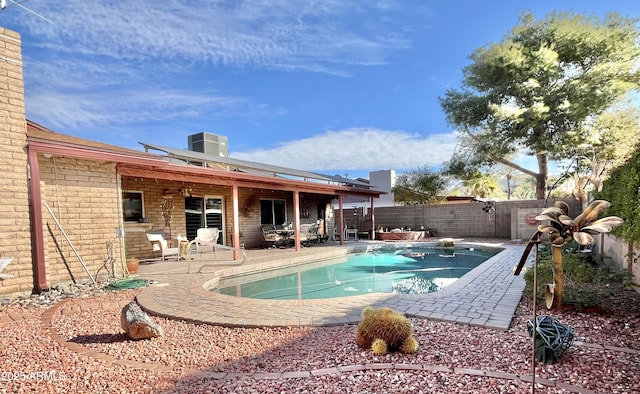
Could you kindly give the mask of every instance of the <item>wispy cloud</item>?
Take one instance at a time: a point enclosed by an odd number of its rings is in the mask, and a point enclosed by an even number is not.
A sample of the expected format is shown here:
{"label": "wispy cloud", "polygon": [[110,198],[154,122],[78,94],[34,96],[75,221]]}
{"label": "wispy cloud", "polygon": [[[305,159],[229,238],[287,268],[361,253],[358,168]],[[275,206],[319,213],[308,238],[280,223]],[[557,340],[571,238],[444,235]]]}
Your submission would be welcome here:
{"label": "wispy cloud", "polygon": [[52,50],[76,55],[95,56],[128,61],[144,61],[150,58],[211,63],[249,67],[276,67],[293,65],[317,70],[320,65],[338,67],[350,64],[376,64],[384,61],[389,52],[410,45],[405,39],[393,32],[392,22],[374,12],[392,2],[346,2],[329,0],[309,2],[293,0],[269,1],[253,0],[207,1],[165,1],[133,0],[122,2],[90,2],[79,0],[69,0],[62,2],[34,2],[30,4],[56,23],[50,25],[32,16],[20,15],[20,24],[35,34],[47,38],[37,45]]}
{"label": "wispy cloud", "polygon": [[[57,130],[85,128],[89,126],[102,125],[114,126],[139,123],[143,121],[152,122],[198,117],[204,114],[212,115],[218,112],[219,116],[264,111],[239,97],[200,94],[164,89],[159,90],[151,89],[143,91],[123,88],[104,92],[79,94],[40,89],[37,93],[31,96],[27,103],[27,111],[39,114],[46,114],[47,126]],[[40,119],[37,115],[34,120]]]}
{"label": "wispy cloud", "polygon": [[[269,104],[222,91],[214,85],[220,66],[237,70],[285,70],[328,74],[344,77],[351,75],[356,67],[384,64],[391,53],[411,46],[410,42],[397,32],[393,17],[397,5],[391,0],[365,1],[318,0],[311,2],[292,0],[165,1],[135,0],[116,2],[93,2],[81,0],[61,1],[31,1],[28,6],[55,23],[49,23],[16,7],[8,7],[0,16],[2,25],[32,37],[23,41],[28,118],[47,120],[49,126],[71,132],[80,128],[97,128],[122,124],[135,118],[136,122],[193,117],[205,112],[208,116],[255,116],[282,113],[281,108],[270,108]],[[202,79],[202,69],[209,73],[210,79],[196,86],[186,83],[197,72]]]}
{"label": "wispy cloud", "polygon": [[272,148],[261,149],[244,152],[230,152],[231,157],[301,169],[312,169],[316,171],[329,171],[349,169],[354,171],[372,169],[386,169],[406,170],[426,166],[432,167],[440,165],[451,157],[457,142],[455,133],[432,134],[427,137],[402,131],[382,130],[371,128],[355,128],[337,131],[330,131],[308,138],[291,141]]}

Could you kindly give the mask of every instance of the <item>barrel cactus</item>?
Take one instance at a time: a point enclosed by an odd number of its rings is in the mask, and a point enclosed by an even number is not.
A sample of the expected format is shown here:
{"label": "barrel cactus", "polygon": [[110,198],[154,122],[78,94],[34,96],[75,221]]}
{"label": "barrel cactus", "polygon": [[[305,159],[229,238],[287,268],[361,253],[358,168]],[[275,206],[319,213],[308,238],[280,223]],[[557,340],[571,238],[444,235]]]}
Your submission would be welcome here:
{"label": "barrel cactus", "polygon": [[356,341],[359,347],[366,349],[370,348],[375,355],[383,355],[389,352],[395,351],[399,351],[403,353],[415,353],[419,346],[417,340],[413,337],[411,323],[408,318],[388,307],[383,307],[376,309],[369,306],[363,309],[363,317],[357,328]]}

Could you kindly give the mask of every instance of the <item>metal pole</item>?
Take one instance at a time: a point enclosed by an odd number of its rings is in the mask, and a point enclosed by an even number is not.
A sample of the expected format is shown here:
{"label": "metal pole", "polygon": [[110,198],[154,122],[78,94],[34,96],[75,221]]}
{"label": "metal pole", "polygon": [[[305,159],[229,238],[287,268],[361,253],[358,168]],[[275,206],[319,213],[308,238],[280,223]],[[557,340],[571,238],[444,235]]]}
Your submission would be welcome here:
{"label": "metal pole", "polygon": [[537,270],[539,254],[539,247],[540,237],[538,236],[535,241],[535,251],[534,264],[533,271],[534,269],[533,288],[533,317],[532,324],[533,328],[532,333],[532,387],[532,393],[535,393],[535,381],[536,373],[535,369],[536,367],[535,350],[536,352],[535,342],[537,327]]}
{"label": "metal pole", "polygon": [[81,257],[75,248],[70,239],[64,230],[51,209],[46,202],[42,202],[47,209],[51,215],[54,221],[58,227],[69,244],[71,248],[80,262],[85,271],[91,280],[94,285],[96,282],[84,263]]}

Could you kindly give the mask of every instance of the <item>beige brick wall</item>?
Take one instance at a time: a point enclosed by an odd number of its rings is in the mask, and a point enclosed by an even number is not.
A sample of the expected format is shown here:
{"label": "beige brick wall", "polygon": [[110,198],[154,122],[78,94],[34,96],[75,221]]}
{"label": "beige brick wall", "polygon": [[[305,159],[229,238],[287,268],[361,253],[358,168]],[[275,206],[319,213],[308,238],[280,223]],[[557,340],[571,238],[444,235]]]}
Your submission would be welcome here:
{"label": "beige brick wall", "polygon": [[539,208],[513,208],[511,215],[511,239],[528,240],[537,232],[538,222],[530,222],[526,219],[529,215],[536,216],[540,214],[542,210]]}
{"label": "beige brick wall", "polygon": [[20,34],[0,27],[0,144],[2,151],[0,155],[0,206],[0,258],[13,258],[12,262],[2,272],[14,276],[0,281],[0,294],[32,292],[33,286],[33,278],[28,190],[26,142],[26,129]]}
{"label": "beige brick wall", "polygon": [[[225,204],[225,218],[227,231],[225,235],[227,244],[231,242],[229,237],[232,224],[232,211],[231,188],[226,186],[222,186],[198,184],[185,184],[181,182],[142,178],[128,177],[122,176],[121,181],[121,187],[123,191],[139,191],[143,193],[144,211],[147,223],[141,224],[133,224],[125,223],[125,244],[127,256],[143,259],[154,257],[151,245],[146,238],[145,232],[151,230],[161,230],[171,234],[171,238],[176,238],[178,234],[186,235],[185,209],[185,200],[178,190],[182,188],[187,187],[191,189],[194,196],[221,196]],[[165,190],[173,194],[173,211],[170,226],[166,225],[161,210],[162,196]]]}
{"label": "beige brick wall", "polygon": [[[185,210],[184,198],[177,190],[188,186],[194,196],[218,196],[223,198],[224,204],[225,233],[224,238],[226,245],[232,245],[232,220],[233,216],[232,193],[232,187],[201,184],[191,184],[186,185],[181,182],[177,182],[144,178],[126,177],[122,176],[121,185],[123,191],[139,191],[143,193],[145,217],[148,223],[142,224],[125,224],[126,256],[144,259],[153,257],[151,245],[146,238],[145,232],[151,230],[161,230],[167,233],[171,230],[173,239],[179,234],[186,235]],[[260,199],[285,199],[287,206],[287,216],[292,222],[293,214],[292,192],[240,188],[238,194],[238,201],[241,239],[246,248],[258,248],[266,246],[260,226]],[[166,190],[174,195],[173,202],[174,208],[170,228],[166,226],[162,217],[160,207],[162,200],[162,194]],[[306,204],[310,210],[309,218],[300,219],[302,223],[315,223],[317,219],[317,206],[323,199],[307,197],[301,205]]]}
{"label": "beige brick wall", "polygon": [[[258,248],[267,246],[262,232],[260,220],[260,199],[282,200],[286,200],[287,217],[291,223],[293,220],[293,208],[292,193],[288,193],[283,191],[276,191],[256,189],[239,189],[239,209],[241,213],[240,219],[241,225],[240,229],[244,243],[247,248]],[[252,207],[251,211],[243,213],[243,208],[248,206]]]}
{"label": "beige brick wall", "polygon": [[[244,243],[247,248],[259,248],[268,246],[263,237],[260,220],[260,199],[282,199],[286,201],[287,217],[289,222],[293,222],[294,213],[293,210],[293,194],[290,192],[255,189],[240,189],[239,193],[240,229]],[[300,224],[309,223],[316,223],[318,219],[318,206],[322,205],[324,210],[330,210],[325,216],[332,218],[332,208],[322,196],[314,196],[302,195],[300,203],[300,209],[309,208],[309,217],[300,219]],[[328,221],[329,234],[332,234],[333,228],[333,221]],[[247,211],[246,207],[252,207]]]}
{"label": "beige brick wall", "polygon": [[[90,280],[83,267],[83,262],[91,275],[95,275],[107,256],[107,242],[113,242],[117,261],[123,261],[122,242],[116,235],[116,230],[120,225],[119,196],[115,164],[107,162],[97,162],[54,156],[47,158],[39,155],[39,164],[41,172],[41,186],[43,205],[43,216],[46,278],[49,285],[73,281],[86,282]],[[101,270],[100,280],[106,280],[105,270]],[[53,215],[44,207],[45,202],[50,208]],[[62,230],[57,226],[56,219],[60,223]]]}
{"label": "beige brick wall", "polygon": [[167,189],[177,193],[178,187],[171,182],[157,181],[153,179],[121,177],[121,187],[123,191],[138,191],[143,193],[144,211],[147,223],[141,224],[124,223],[125,239],[125,249],[127,257],[135,257],[143,259],[152,257],[152,251],[151,246],[144,233],[149,230],[163,230],[175,237],[179,234],[185,234],[184,220],[177,220],[180,212],[184,212],[184,200],[180,198],[176,195],[173,202],[174,204],[173,217],[171,221],[171,228],[165,226],[160,207],[163,191]]}

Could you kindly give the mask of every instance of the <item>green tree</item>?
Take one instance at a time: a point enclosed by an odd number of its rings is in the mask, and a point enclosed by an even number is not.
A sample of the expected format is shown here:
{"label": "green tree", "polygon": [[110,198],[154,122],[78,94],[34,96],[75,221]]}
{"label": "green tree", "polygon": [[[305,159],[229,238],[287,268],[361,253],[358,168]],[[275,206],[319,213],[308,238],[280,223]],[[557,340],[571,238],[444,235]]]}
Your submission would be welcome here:
{"label": "green tree", "polygon": [[428,167],[424,167],[399,175],[396,179],[395,185],[392,189],[394,196],[394,201],[401,204],[408,205],[426,204],[437,201],[446,188],[447,184],[447,179],[442,175],[432,171]]}
{"label": "green tree", "polygon": [[[580,156],[580,149],[582,149],[583,157],[587,157],[588,160],[584,163],[588,167],[587,171],[592,168],[595,162],[604,163],[603,174],[606,178],[606,173],[624,163],[634,152],[637,148],[640,137],[640,108],[633,107],[633,103],[627,103],[624,107],[618,108],[613,108],[597,117],[593,123],[587,126],[590,128],[587,140],[584,141],[585,146],[578,146],[577,156]],[[610,143],[613,141],[617,143]]]}
{"label": "green tree", "polygon": [[[460,149],[447,165],[450,173],[466,174],[476,168],[502,163],[536,179],[536,198],[545,199],[549,160],[560,160],[571,158],[574,153],[568,148],[590,142],[600,116],[621,103],[639,88],[640,76],[637,60],[640,56],[640,33],[637,28],[638,19],[625,18],[612,12],[603,19],[568,13],[553,13],[537,22],[531,13],[521,15],[520,22],[498,43],[492,43],[476,50],[470,57],[472,63],[463,69],[462,89],[452,89],[439,99],[449,123],[461,130]],[[510,159],[516,152],[536,156],[538,167],[537,172],[522,167]],[[616,141],[614,133],[602,133],[602,145],[614,145]]]}
{"label": "green tree", "polygon": [[603,190],[597,193],[595,197],[605,199],[611,202],[611,206],[606,212],[618,216],[624,219],[624,223],[612,232],[629,242],[629,252],[627,255],[627,271],[632,274],[634,261],[638,256],[633,253],[634,245],[640,242],[640,149],[636,149],[626,162],[612,170],[608,178],[604,182]]}
{"label": "green tree", "polygon": [[[629,158],[637,147],[640,136],[640,112],[637,108],[629,107],[627,108],[614,108],[597,117],[593,124],[588,126],[590,130],[588,137],[583,144],[568,148],[569,153],[573,154],[575,158],[573,180],[573,190],[572,194],[586,206],[590,192],[594,191],[601,192],[603,187],[603,180],[607,178],[609,172],[623,163]],[[610,143],[614,140],[618,143]]]}

